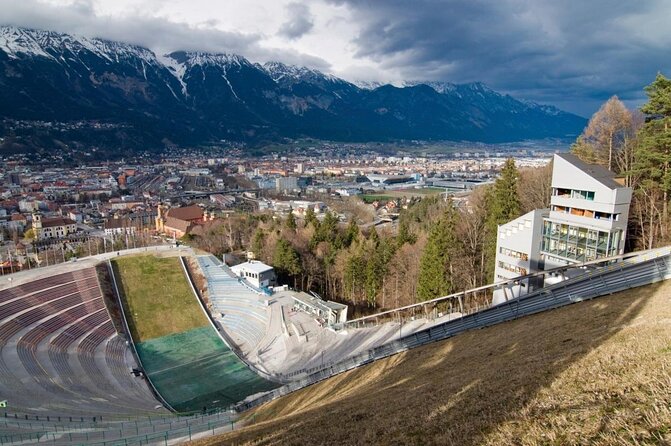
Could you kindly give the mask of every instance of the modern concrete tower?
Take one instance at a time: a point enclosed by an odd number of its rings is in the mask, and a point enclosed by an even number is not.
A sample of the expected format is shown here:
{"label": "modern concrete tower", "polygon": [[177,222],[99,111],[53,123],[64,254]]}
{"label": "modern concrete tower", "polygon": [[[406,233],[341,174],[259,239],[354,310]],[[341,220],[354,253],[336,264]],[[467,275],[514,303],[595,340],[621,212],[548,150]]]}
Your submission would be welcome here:
{"label": "modern concrete tower", "polygon": [[549,217],[544,219],[541,252],[544,261],[545,269],[593,260],[623,253],[625,241],[632,190],[616,180],[614,173],[600,166],[590,165],[569,154],[555,154],[553,169],[551,206]]}
{"label": "modern concrete tower", "polygon": [[[557,267],[590,261],[623,253],[632,191],[618,182],[614,173],[600,166],[587,164],[570,153],[554,154],[553,163],[551,209],[535,210],[498,227],[498,232],[494,283],[501,282]],[[544,284],[539,281],[525,280],[494,292],[494,304],[526,293]]]}

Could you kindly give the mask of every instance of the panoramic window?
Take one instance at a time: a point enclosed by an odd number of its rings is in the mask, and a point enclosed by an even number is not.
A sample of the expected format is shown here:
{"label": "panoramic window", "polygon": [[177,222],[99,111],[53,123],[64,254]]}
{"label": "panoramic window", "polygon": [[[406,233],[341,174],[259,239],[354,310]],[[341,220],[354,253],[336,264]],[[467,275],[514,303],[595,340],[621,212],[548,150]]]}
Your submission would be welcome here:
{"label": "panoramic window", "polygon": [[547,221],[544,224],[542,244],[542,251],[556,256],[570,259],[582,262],[604,257],[615,255],[619,252],[619,247],[621,235],[621,231],[617,230],[612,232],[593,230],[577,226],[565,224],[560,224]]}

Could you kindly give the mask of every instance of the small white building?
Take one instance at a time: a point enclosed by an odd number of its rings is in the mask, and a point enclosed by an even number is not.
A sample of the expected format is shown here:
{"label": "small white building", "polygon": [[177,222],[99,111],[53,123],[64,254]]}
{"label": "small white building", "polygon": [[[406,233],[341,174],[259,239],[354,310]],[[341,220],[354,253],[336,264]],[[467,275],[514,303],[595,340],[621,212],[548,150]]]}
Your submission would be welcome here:
{"label": "small white building", "polygon": [[273,267],[265,264],[259,261],[250,260],[250,261],[231,267],[231,269],[237,276],[245,279],[254,286],[258,288],[270,287],[276,285],[276,276]]}
{"label": "small white building", "polygon": [[315,316],[320,319],[324,325],[330,326],[336,324],[347,322],[347,305],[331,301],[324,301],[318,297],[309,295],[305,293],[296,293],[291,295],[294,301],[294,308],[296,309]]}

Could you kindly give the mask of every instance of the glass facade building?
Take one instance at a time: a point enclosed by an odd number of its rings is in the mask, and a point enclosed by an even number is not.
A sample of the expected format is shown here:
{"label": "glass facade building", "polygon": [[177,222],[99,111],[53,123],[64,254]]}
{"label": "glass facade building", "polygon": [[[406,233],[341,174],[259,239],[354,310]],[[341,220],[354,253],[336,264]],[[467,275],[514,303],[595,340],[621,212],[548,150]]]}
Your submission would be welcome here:
{"label": "glass facade building", "polygon": [[618,255],[622,234],[622,230],[602,231],[574,225],[546,220],[543,226],[542,246],[541,251],[550,255],[579,262],[585,262],[604,257]]}

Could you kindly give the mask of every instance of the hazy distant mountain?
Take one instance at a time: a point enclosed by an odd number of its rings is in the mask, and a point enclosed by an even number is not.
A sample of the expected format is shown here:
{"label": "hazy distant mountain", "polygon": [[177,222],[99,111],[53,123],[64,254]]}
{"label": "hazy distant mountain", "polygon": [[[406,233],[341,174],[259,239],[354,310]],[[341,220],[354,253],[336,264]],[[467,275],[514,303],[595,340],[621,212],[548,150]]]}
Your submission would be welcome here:
{"label": "hazy distant mountain", "polygon": [[339,140],[435,139],[498,142],[547,137],[562,137],[579,133],[585,125],[585,119],[556,109],[500,94],[480,83],[462,84],[408,81],[403,88],[386,85],[369,85],[365,88],[317,70],[274,62],[256,65],[239,55],[180,51],[158,56],[148,49],[123,43],[78,37],[60,33],[0,26],[0,118],[19,120],[66,121],[91,120],[119,124],[118,128],[105,134],[83,130],[68,133],[66,139],[125,148],[158,148],[169,142],[194,145],[221,140],[257,141],[300,136]]}

